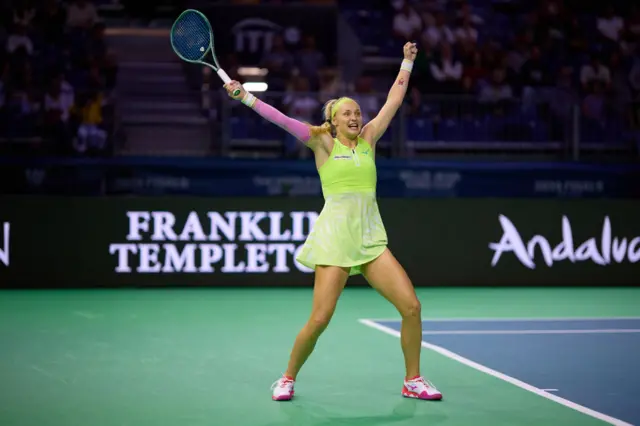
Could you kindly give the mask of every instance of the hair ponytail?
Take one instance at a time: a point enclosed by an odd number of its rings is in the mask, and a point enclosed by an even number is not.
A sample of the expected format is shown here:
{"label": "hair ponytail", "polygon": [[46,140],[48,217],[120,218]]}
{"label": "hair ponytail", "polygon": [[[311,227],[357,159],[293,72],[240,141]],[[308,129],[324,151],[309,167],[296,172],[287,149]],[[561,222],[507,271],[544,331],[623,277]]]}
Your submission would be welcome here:
{"label": "hair ponytail", "polygon": [[322,134],[327,133],[334,137],[335,129],[331,122],[332,110],[333,107],[339,99],[332,99],[327,101],[323,107],[323,114],[324,122],[319,126],[310,126],[311,136],[318,136]]}

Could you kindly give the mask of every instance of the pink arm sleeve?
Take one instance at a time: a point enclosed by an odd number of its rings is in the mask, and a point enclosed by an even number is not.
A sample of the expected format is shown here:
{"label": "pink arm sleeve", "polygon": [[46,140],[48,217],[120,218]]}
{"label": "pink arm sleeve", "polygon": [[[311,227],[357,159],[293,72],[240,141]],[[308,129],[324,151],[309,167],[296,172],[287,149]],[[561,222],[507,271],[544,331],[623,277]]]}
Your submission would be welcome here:
{"label": "pink arm sleeve", "polygon": [[307,142],[311,137],[309,126],[297,120],[291,118],[279,111],[277,109],[258,99],[255,104],[253,109],[260,115],[267,120],[277,125],[303,142]]}

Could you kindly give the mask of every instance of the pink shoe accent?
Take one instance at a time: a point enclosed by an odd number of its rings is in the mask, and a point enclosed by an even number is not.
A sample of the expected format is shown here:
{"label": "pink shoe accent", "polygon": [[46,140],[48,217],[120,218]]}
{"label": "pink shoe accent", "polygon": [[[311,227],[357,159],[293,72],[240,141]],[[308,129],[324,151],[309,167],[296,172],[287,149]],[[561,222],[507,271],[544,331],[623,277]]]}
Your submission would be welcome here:
{"label": "pink shoe accent", "polygon": [[290,392],[286,392],[277,396],[275,391],[272,396],[272,400],[277,401],[287,401],[292,399],[294,395],[295,391],[293,387],[294,380],[287,376],[283,376],[283,378],[273,384],[272,388],[277,385],[281,388],[286,388],[291,384]]}
{"label": "pink shoe accent", "polygon": [[294,395],[294,392],[290,393],[292,394],[286,395],[282,395],[278,397],[273,397],[271,398],[275,401],[287,401],[292,399]]}
{"label": "pink shoe accent", "polygon": [[402,393],[403,396],[408,398],[412,398],[426,400],[441,400],[442,398],[442,394],[440,393],[436,393],[432,395],[429,395],[428,392],[424,391],[419,394],[410,390],[405,386],[403,386]]}

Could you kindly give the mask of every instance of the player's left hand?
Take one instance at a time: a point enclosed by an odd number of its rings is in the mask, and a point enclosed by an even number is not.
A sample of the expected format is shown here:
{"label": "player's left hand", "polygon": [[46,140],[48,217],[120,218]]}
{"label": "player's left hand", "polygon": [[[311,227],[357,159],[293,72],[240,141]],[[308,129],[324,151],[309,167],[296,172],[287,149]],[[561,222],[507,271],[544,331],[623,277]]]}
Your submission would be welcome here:
{"label": "player's left hand", "polygon": [[416,43],[410,42],[409,42],[405,44],[403,49],[404,53],[404,58],[411,61],[414,61],[416,57],[418,51]]}

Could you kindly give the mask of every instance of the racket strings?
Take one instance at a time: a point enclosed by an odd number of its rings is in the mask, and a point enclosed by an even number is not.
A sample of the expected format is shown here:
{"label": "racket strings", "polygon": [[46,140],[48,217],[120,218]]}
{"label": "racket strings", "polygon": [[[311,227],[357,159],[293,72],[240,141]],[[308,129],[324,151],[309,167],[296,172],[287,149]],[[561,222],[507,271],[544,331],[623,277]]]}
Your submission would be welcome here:
{"label": "racket strings", "polygon": [[175,23],[171,32],[173,46],[175,51],[186,60],[191,61],[199,61],[206,55],[211,43],[211,32],[207,20],[196,11],[184,13]]}

